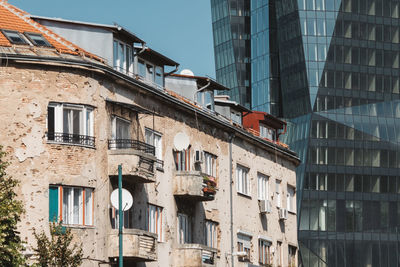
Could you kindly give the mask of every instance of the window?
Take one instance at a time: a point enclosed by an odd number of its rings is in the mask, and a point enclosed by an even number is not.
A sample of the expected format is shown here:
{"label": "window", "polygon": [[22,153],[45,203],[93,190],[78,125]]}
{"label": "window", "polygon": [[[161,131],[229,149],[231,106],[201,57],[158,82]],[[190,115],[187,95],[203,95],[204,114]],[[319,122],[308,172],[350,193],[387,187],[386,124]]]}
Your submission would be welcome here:
{"label": "window", "polygon": [[131,137],[130,130],[131,132],[131,121],[115,116],[113,116],[112,119],[112,139],[116,140],[121,139],[130,139]]}
{"label": "window", "polygon": [[216,248],[217,248],[217,223],[210,220],[206,220],[205,223],[205,230],[204,234],[205,238],[205,245],[209,247]]}
{"label": "window", "polygon": [[181,151],[174,151],[175,156],[175,160],[176,170],[179,171],[189,171],[191,170],[190,161],[190,146],[189,148]]}
{"label": "window", "polygon": [[240,193],[247,195],[250,195],[250,182],[248,176],[248,169],[239,165],[238,164],[236,169],[237,183],[237,192]]}
{"label": "window", "polygon": [[87,106],[70,104],[54,103],[49,103],[48,110],[48,140],[61,143],[77,144],[91,146],[95,145],[95,140],[93,136],[93,108]]}
{"label": "window", "polygon": [[261,200],[269,200],[269,191],[268,176],[258,173],[258,199]]}
{"label": "window", "polygon": [[25,32],[25,36],[29,37],[28,38],[32,43],[33,44],[37,46],[41,46],[52,47],[52,46],[41,34],[35,33],[29,33]]}
{"label": "window", "polygon": [[293,246],[289,245],[288,248],[288,266],[291,267],[296,267],[296,252],[297,248]]}
{"label": "window", "polygon": [[271,261],[271,253],[270,249],[271,245],[271,242],[261,239],[259,239],[258,247],[259,253],[259,261],[260,265],[263,265],[272,264]]}
{"label": "window", "polygon": [[145,62],[143,60],[139,59],[138,62],[138,75],[140,75],[142,77],[146,77],[146,71]]}
{"label": "window", "polygon": [[25,39],[19,32],[10,30],[1,30],[4,35],[12,44],[28,44],[28,43]]}
{"label": "window", "polygon": [[278,267],[283,267],[283,263],[282,258],[283,260],[282,253],[282,242],[279,242],[278,240],[277,245],[277,261]]}
{"label": "window", "polygon": [[295,211],[295,191],[294,187],[290,186],[288,186],[287,189],[287,210],[294,213]]}
{"label": "window", "polygon": [[163,87],[164,86],[163,75],[163,68],[162,68],[158,66],[156,66],[155,69],[155,80],[154,78],[155,83]]}
{"label": "window", "polygon": [[157,159],[156,167],[159,169],[163,169],[162,154],[162,137],[161,133],[159,133],[153,130],[147,128],[146,127],[145,132],[146,143],[151,145],[155,147],[155,155]]}
{"label": "window", "polygon": [[187,243],[191,243],[191,226],[190,217],[187,215],[186,214],[178,213],[178,243],[181,244]]}
{"label": "window", "polygon": [[49,221],[53,221],[60,220],[63,224],[72,225],[80,225],[93,226],[93,210],[94,206],[93,197],[93,189],[91,188],[74,187],[62,186],[49,186]]}
{"label": "window", "polygon": [[238,234],[237,236],[238,242],[237,240],[238,252],[243,251],[247,252],[247,256],[241,257],[239,257],[239,261],[246,261],[250,262],[251,248],[251,238],[253,237],[246,235],[242,234]]}
{"label": "window", "polygon": [[265,138],[272,140],[276,140],[275,134],[275,130],[264,125],[260,124],[260,137]]}
{"label": "window", "polygon": [[132,74],[133,72],[132,50],[131,46],[128,45],[120,41],[116,40],[114,40],[114,48],[113,59],[114,69],[121,72],[128,74]]}
{"label": "window", "polygon": [[242,125],[242,117],[240,112],[232,111],[231,112],[231,118],[232,122],[233,122],[239,125]]}
{"label": "window", "polygon": [[281,201],[280,186],[281,182],[280,180],[276,180],[275,192],[276,196],[276,205],[279,209],[281,206]]}
{"label": "window", "polygon": [[150,204],[148,204],[147,219],[147,227],[149,232],[156,233],[158,236],[158,241],[161,242],[163,241],[163,236],[162,227],[163,219],[162,212],[163,208],[161,207]]}
{"label": "window", "polygon": [[217,157],[214,155],[210,153],[206,152],[204,152],[205,162],[204,168],[205,174],[206,174],[212,177],[216,177],[216,161]]}

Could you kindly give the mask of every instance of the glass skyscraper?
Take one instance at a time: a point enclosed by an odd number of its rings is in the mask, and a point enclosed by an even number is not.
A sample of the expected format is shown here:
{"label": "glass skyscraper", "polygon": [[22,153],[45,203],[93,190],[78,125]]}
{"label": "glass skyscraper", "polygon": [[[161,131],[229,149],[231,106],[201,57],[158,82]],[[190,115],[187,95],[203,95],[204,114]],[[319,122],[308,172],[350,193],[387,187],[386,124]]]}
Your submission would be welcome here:
{"label": "glass skyscraper", "polygon": [[[300,257],[304,267],[400,266],[400,134],[399,55],[400,49],[399,36],[400,18],[400,0],[254,0],[250,4],[250,38],[244,50],[249,52],[250,66],[247,70],[250,77],[250,108],[266,111],[284,118],[288,121],[289,129],[286,142],[301,156],[302,163],[297,170],[298,221]],[[226,14],[224,33],[228,42],[233,39],[231,3],[250,3],[245,0],[234,1],[212,0],[214,38],[219,20],[215,10],[218,5],[221,13]],[[216,50],[217,79],[230,86],[220,77],[225,62],[219,63],[217,57],[222,55]],[[234,49],[231,58],[233,65],[239,59]],[[234,83],[238,77],[232,77]]]}

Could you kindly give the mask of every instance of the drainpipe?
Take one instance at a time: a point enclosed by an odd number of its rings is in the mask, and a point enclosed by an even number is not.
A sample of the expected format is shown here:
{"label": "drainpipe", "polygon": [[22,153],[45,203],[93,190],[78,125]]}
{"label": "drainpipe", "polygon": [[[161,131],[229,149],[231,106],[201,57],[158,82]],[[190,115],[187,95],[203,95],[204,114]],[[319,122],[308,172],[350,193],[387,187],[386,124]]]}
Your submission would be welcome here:
{"label": "drainpipe", "polygon": [[207,84],[199,89],[197,90],[196,91],[194,95],[194,99],[196,103],[197,101],[197,93],[198,93],[204,90],[210,86],[211,82],[210,79]]}
{"label": "drainpipe", "polygon": [[179,64],[177,64],[176,66],[175,64],[175,69],[167,73],[164,73],[164,78],[174,73],[178,70]]}
{"label": "drainpipe", "polygon": [[230,229],[231,237],[230,235],[231,249],[231,253],[230,251],[231,259],[231,266],[234,267],[234,242],[233,223],[233,180],[232,169],[233,171],[232,162],[232,145],[235,135],[235,133],[233,133],[229,135],[229,162],[230,188]]}

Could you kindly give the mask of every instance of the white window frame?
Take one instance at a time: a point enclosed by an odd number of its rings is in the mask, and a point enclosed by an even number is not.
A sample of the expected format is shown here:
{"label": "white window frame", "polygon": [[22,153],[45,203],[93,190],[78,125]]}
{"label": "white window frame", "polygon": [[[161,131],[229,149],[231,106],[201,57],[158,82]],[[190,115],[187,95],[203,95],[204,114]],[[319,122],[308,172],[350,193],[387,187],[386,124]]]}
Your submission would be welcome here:
{"label": "white window frame", "polygon": [[236,170],[237,190],[238,193],[243,194],[250,197],[251,193],[249,173],[249,169],[245,167],[238,164],[237,163]]}
{"label": "white window frame", "polygon": [[[122,139],[131,139],[131,129],[132,123],[130,120],[122,118],[118,116],[113,115],[111,121],[112,119],[111,125],[112,123],[111,132],[111,136],[113,140]],[[128,129],[128,138],[122,138],[117,136],[117,121],[121,121],[123,123],[129,124]]]}
{"label": "white window frame", "polygon": [[275,133],[275,129],[273,129],[265,125],[260,123],[259,127],[260,131],[260,137],[275,141],[276,140]]}
{"label": "white window frame", "polygon": [[258,178],[258,200],[269,200],[269,178],[268,176],[261,173],[259,173],[257,174]]}
{"label": "white window frame", "polygon": [[252,236],[239,233],[237,235],[237,252],[244,251],[247,253],[247,260],[243,259],[246,257],[239,257],[239,260],[242,261],[246,261],[250,262],[251,260],[251,244]]}
{"label": "white window frame", "polygon": [[[49,185],[52,187],[58,187],[58,205],[59,209],[60,219],[63,225],[70,225],[93,226],[94,224],[94,189],[92,188],[81,187],[65,186],[55,186]],[[63,192],[67,190],[71,192],[67,197],[65,192]],[[74,207],[77,200],[78,200],[78,207],[76,208]],[[78,195],[78,199],[75,198],[76,193]],[[64,196],[66,198],[64,201]]]}
{"label": "white window frame", "polygon": [[281,208],[282,204],[281,189],[281,180],[276,179],[275,182],[275,188],[276,204],[277,208]]}
{"label": "white window frame", "polygon": [[292,186],[288,185],[287,188],[287,209],[289,212],[296,213],[295,202],[295,188]]}
{"label": "white window frame", "polygon": [[204,152],[204,173],[212,177],[216,178],[216,164],[217,156],[214,155],[208,152]]}
{"label": "white window frame", "polygon": [[[137,74],[144,79],[151,82],[153,84],[157,87],[163,88],[164,86],[164,68],[161,66],[156,65],[152,63],[141,58],[138,58],[137,63]],[[157,76],[161,77],[160,78],[161,84],[157,82]],[[140,71],[140,66],[144,66],[144,69]],[[152,68],[152,72],[149,71],[149,68]]]}
{"label": "white window frame", "polygon": [[178,213],[177,216],[177,232],[178,236],[177,236],[179,245],[180,244],[191,243],[192,241],[192,237],[191,239],[192,234],[191,227],[191,220],[190,216],[187,215],[182,213]]}
{"label": "white window frame", "polygon": [[282,243],[281,241],[277,241],[277,253],[276,251],[277,257],[277,266],[279,267],[283,267],[283,257],[282,253],[283,253],[282,247]]}
{"label": "white window frame", "polygon": [[[118,71],[126,74],[131,75],[133,74],[133,61],[132,46],[128,44],[117,39],[114,39],[113,44],[113,65],[114,69]],[[122,48],[122,60],[119,56],[119,50],[121,46]]]}
{"label": "white window frame", "polygon": [[163,208],[159,206],[155,205],[149,203],[148,206],[146,220],[147,230],[152,233],[158,234],[158,239],[157,237],[158,242],[163,242],[164,235],[163,234]]}
{"label": "white window frame", "polygon": [[270,264],[272,264],[272,259],[271,248],[272,244],[270,241],[260,238],[258,241],[259,263],[263,265]]}
{"label": "white window frame", "polygon": [[[54,109],[54,133],[64,133],[64,110],[76,110],[80,112],[80,118],[79,116],[80,121],[79,126],[79,135],[90,136],[94,136],[93,109],[92,107],[84,105],[64,103],[56,103],[50,102],[48,106],[49,107]],[[73,134],[73,130],[67,133],[65,134]],[[49,125],[49,119],[46,124]]]}
{"label": "white window frame", "polygon": [[[297,247],[290,245],[288,245],[288,267],[296,267],[296,261]],[[291,254],[291,252],[294,252],[294,254]]]}
{"label": "white window frame", "polygon": [[[163,159],[162,154],[163,156],[162,141],[162,134],[158,132],[148,128],[145,128],[145,138],[146,143],[151,145],[155,147],[155,155],[158,160],[162,160]],[[156,166],[160,168],[162,168],[162,164],[160,167],[158,163]]]}
{"label": "white window frame", "polygon": [[210,220],[205,220],[204,234],[205,238],[205,242],[204,244],[209,247],[216,248],[217,248],[217,231],[218,223],[215,222]]}

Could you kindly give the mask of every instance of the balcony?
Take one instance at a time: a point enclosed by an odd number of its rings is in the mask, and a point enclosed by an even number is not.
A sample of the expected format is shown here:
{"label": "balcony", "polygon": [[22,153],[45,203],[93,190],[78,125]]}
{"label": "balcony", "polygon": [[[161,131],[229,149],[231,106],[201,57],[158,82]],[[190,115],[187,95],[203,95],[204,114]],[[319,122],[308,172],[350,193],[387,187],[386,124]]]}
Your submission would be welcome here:
{"label": "balcony", "polygon": [[216,249],[199,244],[180,244],[178,248],[175,249],[174,262],[174,266],[179,267],[203,267],[216,266],[216,257],[217,249]]}
{"label": "balcony", "polygon": [[177,171],[174,178],[173,183],[173,188],[174,196],[179,198],[198,201],[209,201],[214,199],[216,192],[216,185],[215,178],[208,176],[198,171]]}
{"label": "balcony", "polygon": [[[157,235],[149,232],[137,229],[123,229],[123,258],[138,262],[151,261],[157,261]],[[117,258],[119,255],[119,237],[117,229],[112,229],[109,235],[108,242],[109,257],[113,258]]]}
{"label": "balcony", "polygon": [[75,134],[56,132],[48,132],[47,135],[47,139],[49,143],[70,144],[74,145],[78,145],[95,148],[95,137],[91,136]]}
{"label": "balcony", "polygon": [[154,155],[155,147],[137,140],[125,139],[108,140],[108,170],[109,176],[118,176],[118,165],[122,163],[122,175],[128,178],[131,178],[131,182],[136,183],[146,183],[155,182],[154,170],[154,166],[157,159]]}

